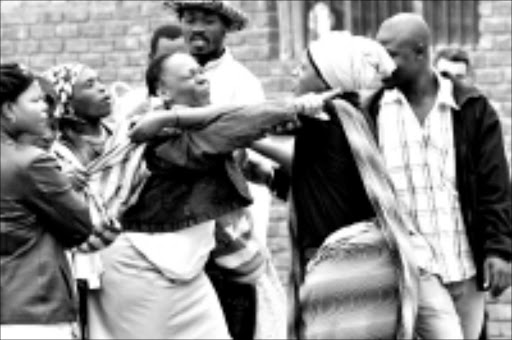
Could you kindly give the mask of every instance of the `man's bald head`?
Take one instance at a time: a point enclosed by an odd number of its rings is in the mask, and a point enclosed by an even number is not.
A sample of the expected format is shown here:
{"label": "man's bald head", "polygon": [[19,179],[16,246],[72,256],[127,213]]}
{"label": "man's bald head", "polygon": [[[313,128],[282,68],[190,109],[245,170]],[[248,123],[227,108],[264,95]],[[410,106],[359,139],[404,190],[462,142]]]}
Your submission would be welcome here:
{"label": "man's bald head", "polygon": [[422,16],[414,13],[399,13],[389,18],[382,23],[377,34],[377,39],[382,43],[389,42],[393,40],[401,45],[403,44],[408,45],[414,49],[421,48],[428,52],[428,50],[431,44],[431,32],[429,27]]}
{"label": "man's bald head", "polygon": [[387,82],[389,86],[397,86],[401,88],[408,88],[413,83],[431,71],[431,55],[430,51],[431,35],[429,27],[423,18],[419,15],[412,13],[400,13],[384,21],[381,25],[377,34],[377,40],[383,45],[394,60],[397,67],[392,77]]}

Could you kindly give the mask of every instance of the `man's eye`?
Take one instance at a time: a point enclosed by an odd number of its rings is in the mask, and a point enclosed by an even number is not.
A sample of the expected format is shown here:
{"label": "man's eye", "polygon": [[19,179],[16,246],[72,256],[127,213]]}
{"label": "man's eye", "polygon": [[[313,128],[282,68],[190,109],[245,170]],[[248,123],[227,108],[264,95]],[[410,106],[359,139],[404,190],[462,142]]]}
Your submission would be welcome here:
{"label": "man's eye", "polygon": [[185,18],[183,19],[184,23],[189,24],[189,25],[194,23],[195,22],[194,18]]}

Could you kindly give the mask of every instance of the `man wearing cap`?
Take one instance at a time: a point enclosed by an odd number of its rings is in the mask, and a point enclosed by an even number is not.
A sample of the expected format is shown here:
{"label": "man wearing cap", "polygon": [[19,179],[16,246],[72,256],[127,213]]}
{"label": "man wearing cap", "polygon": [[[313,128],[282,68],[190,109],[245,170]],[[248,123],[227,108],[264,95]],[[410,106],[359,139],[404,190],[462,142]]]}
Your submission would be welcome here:
{"label": "man wearing cap", "polygon": [[[245,14],[227,1],[209,0],[178,0],[174,1],[166,1],[165,4],[175,10],[182,24],[183,35],[191,53],[204,68],[205,74],[210,83],[211,99],[212,104],[242,103],[246,104],[257,103],[264,100],[264,93],[260,81],[244,66],[234,58],[230,50],[225,45],[225,39],[228,33],[242,30],[247,26],[248,20]],[[210,276],[217,289],[224,308],[232,336],[236,339],[252,339],[254,335],[256,319],[256,292],[253,286],[225,281],[220,273],[214,268],[210,268]],[[249,209],[253,222],[254,232],[259,237],[262,244],[266,244],[266,229],[268,224],[271,196],[267,188],[251,183],[249,186],[255,202]],[[248,157],[269,167],[271,162],[254,153],[250,153]]]}

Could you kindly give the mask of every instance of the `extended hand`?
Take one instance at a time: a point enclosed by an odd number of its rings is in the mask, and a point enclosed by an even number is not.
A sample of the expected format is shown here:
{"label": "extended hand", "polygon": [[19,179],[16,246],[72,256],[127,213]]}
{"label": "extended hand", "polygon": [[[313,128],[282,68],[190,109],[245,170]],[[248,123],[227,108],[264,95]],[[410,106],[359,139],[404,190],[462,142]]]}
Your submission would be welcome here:
{"label": "extended hand", "polygon": [[273,175],[273,170],[272,166],[266,164],[258,161],[253,160],[249,158],[243,165],[242,170],[245,177],[248,181],[258,184],[267,185],[269,188]]}
{"label": "extended hand", "polygon": [[511,286],[511,280],[512,272],[511,263],[503,259],[496,256],[490,256],[486,258],[484,265],[484,279],[485,277],[484,288],[490,291],[492,297],[496,298],[500,296],[507,288]]}
{"label": "extended hand", "polygon": [[336,89],[321,93],[311,93],[298,97],[294,99],[294,103],[299,113],[308,116],[320,118],[325,120],[325,115],[321,115],[325,102],[339,95],[340,91],[341,90]]}
{"label": "extended hand", "polygon": [[71,183],[73,188],[78,191],[82,190],[83,188],[87,186],[88,175],[85,171],[77,169],[73,169],[75,170],[65,172],[66,177],[67,176]]}
{"label": "extended hand", "polygon": [[136,122],[129,132],[129,136],[133,142],[141,143],[142,142],[146,142],[158,136],[162,130],[166,127],[162,122],[165,118],[169,116],[169,111],[152,111],[147,114],[143,116],[136,120]]}

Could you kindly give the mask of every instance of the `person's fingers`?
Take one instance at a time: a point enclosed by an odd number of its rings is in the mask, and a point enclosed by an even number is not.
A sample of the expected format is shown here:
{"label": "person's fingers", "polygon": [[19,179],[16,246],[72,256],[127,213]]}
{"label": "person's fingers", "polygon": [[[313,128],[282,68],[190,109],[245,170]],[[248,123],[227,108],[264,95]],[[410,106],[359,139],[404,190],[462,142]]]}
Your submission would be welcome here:
{"label": "person's fingers", "polygon": [[497,274],[496,278],[491,287],[490,293],[493,298],[497,298],[502,294],[506,287],[503,280]]}
{"label": "person's fingers", "polygon": [[491,286],[491,274],[492,268],[491,270],[492,264],[492,262],[488,260],[486,260],[484,264],[484,287],[482,287],[486,290],[489,290]]}
{"label": "person's fingers", "polygon": [[495,277],[496,275],[496,280],[492,294],[495,298],[499,297],[510,285],[510,277],[509,273],[502,268],[501,268],[496,272]]}
{"label": "person's fingers", "polygon": [[332,89],[332,90],[325,92],[321,94],[322,101],[324,101],[332,99],[341,94],[341,90],[339,89]]}

